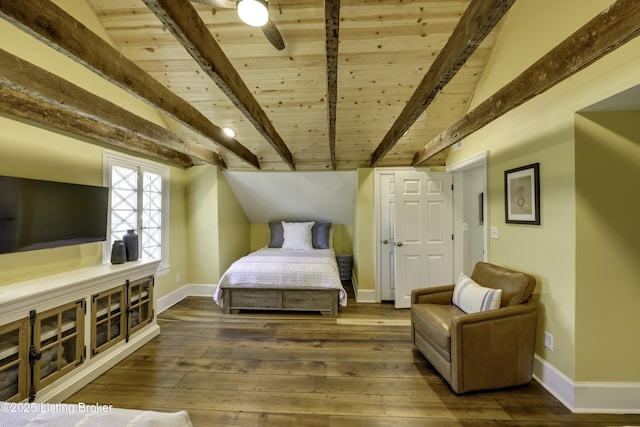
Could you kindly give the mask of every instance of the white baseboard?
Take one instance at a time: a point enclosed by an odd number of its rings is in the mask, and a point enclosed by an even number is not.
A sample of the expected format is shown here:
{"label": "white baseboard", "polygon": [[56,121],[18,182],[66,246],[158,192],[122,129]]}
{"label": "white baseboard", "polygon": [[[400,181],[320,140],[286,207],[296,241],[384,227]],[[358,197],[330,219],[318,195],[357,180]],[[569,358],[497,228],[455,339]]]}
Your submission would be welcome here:
{"label": "white baseboard", "polygon": [[156,308],[159,315],[162,312],[186,298],[190,296],[200,296],[213,297],[215,291],[218,286],[215,284],[186,284],[186,285],[174,291],[169,294],[157,299]]}
{"label": "white baseboard", "polygon": [[596,413],[619,414],[640,414],[640,383],[604,382],[575,382],[575,407],[572,411],[578,413]]}
{"label": "white baseboard", "polygon": [[355,275],[352,275],[352,285],[353,285],[356,302],[361,303],[373,303],[377,302],[376,294],[375,290],[363,290],[359,289],[357,281]]}
{"label": "white baseboard", "polygon": [[535,354],[534,363],[534,378],[538,382],[571,411],[575,413],[636,414],[640,414],[640,408],[638,404],[640,400],[640,383],[620,382],[575,382],[549,363]]}
{"label": "white baseboard", "polygon": [[533,378],[539,383],[557,399],[569,409],[573,411],[574,405],[574,385],[572,380],[548,362],[537,355],[534,355]]}

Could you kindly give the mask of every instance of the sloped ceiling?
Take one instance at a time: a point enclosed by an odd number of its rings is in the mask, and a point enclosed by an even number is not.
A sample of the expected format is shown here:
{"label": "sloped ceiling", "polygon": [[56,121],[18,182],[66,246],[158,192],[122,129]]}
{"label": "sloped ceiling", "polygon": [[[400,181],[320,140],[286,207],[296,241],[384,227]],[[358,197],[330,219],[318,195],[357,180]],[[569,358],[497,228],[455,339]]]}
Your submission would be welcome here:
{"label": "sloped ceiling", "polygon": [[355,171],[315,172],[297,172],[293,180],[290,172],[257,172],[225,171],[224,175],[251,223],[262,224],[278,220],[299,221],[308,220],[325,221],[337,224],[354,224],[357,175]]}

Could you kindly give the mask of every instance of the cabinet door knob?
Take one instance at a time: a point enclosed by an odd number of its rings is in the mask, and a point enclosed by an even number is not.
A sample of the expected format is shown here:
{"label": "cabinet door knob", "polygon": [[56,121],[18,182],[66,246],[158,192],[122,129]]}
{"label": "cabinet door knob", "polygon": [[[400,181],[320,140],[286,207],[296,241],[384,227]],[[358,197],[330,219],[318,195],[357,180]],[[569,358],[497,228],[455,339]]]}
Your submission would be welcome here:
{"label": "cabinet door knob", "polygon": [[398,242],[396,245],[399,247],[402,247],[403,245],[403,243],[402,242]]}
{"label": "cabinet door knob", "polygon": [[388,245],[388,240],[386,239],[385,239],[381,242],[386,245],[387,243]]}

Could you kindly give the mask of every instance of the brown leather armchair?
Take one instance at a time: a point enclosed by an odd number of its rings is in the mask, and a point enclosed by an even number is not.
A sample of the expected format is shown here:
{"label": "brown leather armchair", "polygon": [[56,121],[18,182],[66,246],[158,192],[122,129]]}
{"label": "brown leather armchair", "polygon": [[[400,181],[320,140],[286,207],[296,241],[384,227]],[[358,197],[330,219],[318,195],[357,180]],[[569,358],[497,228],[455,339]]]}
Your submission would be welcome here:
{"label": "brown leather armchair", "polygon": [[437,370],[457,394],[474,391],[496,389],[527,384],[531,381],[532,375],[537,315],[537,303],[530,299],[536,284],[536,279],[530,275],[479,261],[470,277],[481,286],[502,289],[500,308],[477,313],[467,314],[451,303],[454,285],[417,289],[412,292],[411,319],[413,344]]}

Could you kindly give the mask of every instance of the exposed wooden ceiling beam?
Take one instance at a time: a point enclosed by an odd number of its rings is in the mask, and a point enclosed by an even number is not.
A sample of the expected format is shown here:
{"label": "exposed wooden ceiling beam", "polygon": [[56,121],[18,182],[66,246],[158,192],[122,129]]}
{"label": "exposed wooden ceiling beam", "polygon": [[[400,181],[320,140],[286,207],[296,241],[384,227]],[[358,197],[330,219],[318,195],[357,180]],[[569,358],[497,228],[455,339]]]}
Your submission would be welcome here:
{"label": "exposed wooden ceiling beam", "polygon": [[2,94],[0,101],[0,111],[6,115],[28,120],[42,126],[55,129],[70,134],[88,138],[104,145],[137,153],[164,162],[186,167],[192,166],[191,156],[203,162],[225,167],[224,163],[216,153],[200,145],[182,140],[175,134],[77,86],[49,72],[0,49],[0,90]]}
{"label": "exposed wooden ceiling beam", "polygon": [[23,120],[29,124],[36,124],[43,128],[78,137],[88,137],[85,141],[145,156],[154,160],[186,168],[193,166],[191,158],[183,153],[150,143],[146,140],[136,138],[129,140],[130,134],[122,129],[101,126],[99,122],[76,110],[59,108],[60,106],[45,98],[38,97],[27,91],[0,83],[0,95],[2,99],[0,106],[0,115],[16,120]]}
{"label": "exposed wooden ceiling beam", "polygon": [[27,2],[5,1],[0,2],[0,14],[4,19],[75,61],[80,63],[111,82],[166,113],[177,121],[224,148],[257,169],[261,168],[257,157],[236,140],[227,136],[221,128],[212,123],[198,110],[190,104],[170,91],[147,73],[58,6],[49,0],[31,0]]}
{"label": "exposed wooden ceiling beam", "polygon": [[475,108],[452,126],[432,140],[421,150],[415,154],[412,164],[415,166],[420,164],[501,116],[554,86],[636,37],[640,34],[640,8],[637,0],[618,0],[557,46],[517,77]]}
{"label": "exposed wooden ceiling beam", "polygon": [[336,156],[335,152],[336,138],[336,120],[337,98],[338,55],[339,33],[340,0],[325,0],[326,45],[327,67],[327,100],[328,122],[329,145],[332,170],[336,170]]}
{"label": "exposed wooden ceiling beam", "polygon": [[290,168],[294,170],[295,166],[292,154],[276,130],[264,111],[250,91],[196,11],[188,0],[142,0],[149,8],[172,33],[199,65],[202,69],[218,86],[233,103],[247,118]]}
{"label": "exposed wooden ceiling beam", "polygon": [[458,23],[449,39],[434,61],[405,107],[374,152],[370,163],[371,167],[376,166],[382,159],[396,144],[425,110],[436,96],[453,77],[469,58],[479,45],[511,7],[515,0],[472,0]]}

